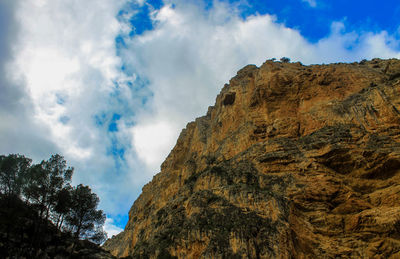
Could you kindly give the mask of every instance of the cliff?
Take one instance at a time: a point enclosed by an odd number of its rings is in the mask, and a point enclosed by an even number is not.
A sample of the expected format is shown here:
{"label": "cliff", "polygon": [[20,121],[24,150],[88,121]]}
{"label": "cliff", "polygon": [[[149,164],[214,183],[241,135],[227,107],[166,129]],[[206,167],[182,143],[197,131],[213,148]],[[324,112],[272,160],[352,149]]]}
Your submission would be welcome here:
{"label": "cliff", "polygon": [[161,167],[161,171],[147,184],[129,212],[129,220],[123,232],[106,242],[104,247],[117,256],[131,256],[135,258],[346,258],[400,258],[400,60],[375,60],[358,63],[304,66],[299,63],[287,63],[267,61],[260,67],[249,65],[240,70],[221,91],[214,106],[208,109],[207,115],[189,123],[180,135],[175,146]]}

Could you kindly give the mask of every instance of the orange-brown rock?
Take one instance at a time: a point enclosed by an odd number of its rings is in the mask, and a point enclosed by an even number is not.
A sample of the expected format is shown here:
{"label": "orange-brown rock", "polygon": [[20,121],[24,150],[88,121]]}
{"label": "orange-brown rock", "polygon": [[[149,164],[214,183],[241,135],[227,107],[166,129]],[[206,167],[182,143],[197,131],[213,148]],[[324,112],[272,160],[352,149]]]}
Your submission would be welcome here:
{"label": "orange-brown rock", "polygon": [[162,165],[161,171],[146,185],[130,211],[128,224],[123,232],[106,242],[104,247],[117,256],[132,256],[136,258],[375,258],[400,258],[400,60],[375,60],[358,63],[304,66],[299,63],[266,62],[259,68],[251,64],[240,70],[222,90],[217,97],[215,106],[209,108],[207,115],[189,123],[180,135],[176,145]]}

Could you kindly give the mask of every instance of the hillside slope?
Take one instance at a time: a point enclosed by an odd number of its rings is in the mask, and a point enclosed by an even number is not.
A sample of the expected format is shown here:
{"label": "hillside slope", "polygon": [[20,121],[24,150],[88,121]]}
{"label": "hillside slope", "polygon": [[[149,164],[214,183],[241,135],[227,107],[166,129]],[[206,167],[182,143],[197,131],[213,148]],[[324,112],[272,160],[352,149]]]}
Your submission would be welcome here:
{"label": "hillside slope", "polygon": [[0,193],[0,258],[18,259],[31,258],[48,258],[67,259],[71,258],[78,259],[115,259],[109,252],[104,251],[100,246],[87,240],[81,240],[77,239],[71,234],[66,232],[62,232],[51,222],[40,217],[36,207],[22,200],[17,196],[6,196]]}
{"label": "hillside slope", "polygon": [[260,68],[250,65],[240,70],[221,91],[214,106],[209,108],[207,115],[189,123],[180,135],[176,145],[162,165],[161,171],[143,189],[142,193],[130,210],[128,223],[122,233],[107,241],[104,247],[115,255],[142,258],[332,258],[340,257],[387,258],[400,255],[400,60],[375,60],[359,63],[303,66],[299,63],[265,62]]}

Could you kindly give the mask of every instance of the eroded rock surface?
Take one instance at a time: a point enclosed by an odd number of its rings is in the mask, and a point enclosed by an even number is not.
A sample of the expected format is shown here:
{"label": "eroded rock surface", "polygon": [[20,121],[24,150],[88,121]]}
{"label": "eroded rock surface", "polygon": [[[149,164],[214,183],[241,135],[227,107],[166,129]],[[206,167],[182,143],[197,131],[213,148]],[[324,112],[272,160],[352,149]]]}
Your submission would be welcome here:
{"label": "eroded rock surface", "polygon": [[161,171],[143,189],[142,193],[130,210],[128,223],[124,231],[103,245],[116,256],[132,256],[136,258],[391,258],[400,258],[400,60],[375,60],[359,63],[304,66],[298,63],[265,62],[260,68],[250,65],[242,68],[217,97],[215,106],[209,108],[207,115],[189,123],[180,135],[176,145],[162,165]]}

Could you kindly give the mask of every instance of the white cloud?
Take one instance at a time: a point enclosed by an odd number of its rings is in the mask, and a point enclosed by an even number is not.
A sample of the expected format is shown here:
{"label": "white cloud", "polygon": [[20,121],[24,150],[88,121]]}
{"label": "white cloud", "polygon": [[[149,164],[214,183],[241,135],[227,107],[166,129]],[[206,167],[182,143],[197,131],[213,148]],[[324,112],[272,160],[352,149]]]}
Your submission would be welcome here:
{"label": "white cloud", "polygon": [[123,229],[119,227],[116,226],[113,219],[111,218],[107,218],[103,228],[104,228],[104,230],[107,234],[108,238],[110,238],[115,235],[116,235],[122,231],[123,231]]}
{"label": "white cloud", "polygon": [[141,123],[133,128],[133,145],[139,158],[148,166],[151,172],[157,172],[159,169],[161,163],[164,155],[169,153],[171,149],[171,140],[176,140],[176,129],[182,125],[175,125],[173,121],[163,120],[162,116],[156,116],[156,117],[147,121],[141,121]]}
{"label": "white cloud", "polygon": [[367,32],[359,33],[355,31],[347,32],[345,25],[341,22],[333,22],[331,29],[331,34],[327,37],[321,40],[313,46],[313,52],[317,57],[314,62],[319,63],[344,62],[351,62],[364,59],[381,58],[400,58],[400,40],[390,35],[385,30],[377,33]]}
{"label": "white cloud", "polygon": [[[48,126],[52,133],[52,137],[61,147],[66,156],[77,159],[81,158],[85,159],[94,155],[93,145],[100,136],[89,127],[93,116],[100,110],[107,108],[104,104],[113,87],[112,80],[118,76],[117,67],[119,61],[115,54],[114,39],[119,32],[119,25],[114,16],[118,13],[119,6],[117,2],[103,1],[44,1],[39,2],[23,1],[17,14],[22,26],[19,48],[14,71],[21,71],[24,77],[35,107],[35,118]],[[69,119],[67,125],[59,120],[63,116]]]}
{"label": "white cloud", "polygon": [[1,75],[0,80],[0,151],[2,154],[7,153],[15,153],[20,152],[26,154],[35,159],[40,159],[40,157],[56,150],[56,147],[52,140],[47,138],[48,129],[39,123],[31,119],[33,115],[33,103],[27,92],[24,78],[13,78],[10,72],[14,70],[10,66],[18,50],[15,48],[14,43],[18,38],[18,34],[20,27],[16,18],[16,12],[20,5],[20,1],[2,1],[0,4],[0,15],[1,19],[0,24],[0,71]]}
{"label": "white cloud", "polygon": [[310,7],[311,7],[315,8],[317,5],[317,4],[316,0],[302,0],[302,2],[304,2],[310,5]]}

